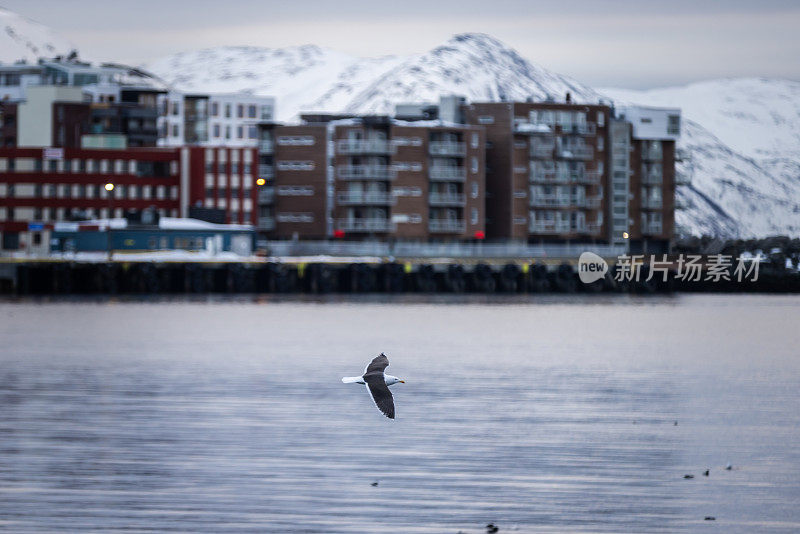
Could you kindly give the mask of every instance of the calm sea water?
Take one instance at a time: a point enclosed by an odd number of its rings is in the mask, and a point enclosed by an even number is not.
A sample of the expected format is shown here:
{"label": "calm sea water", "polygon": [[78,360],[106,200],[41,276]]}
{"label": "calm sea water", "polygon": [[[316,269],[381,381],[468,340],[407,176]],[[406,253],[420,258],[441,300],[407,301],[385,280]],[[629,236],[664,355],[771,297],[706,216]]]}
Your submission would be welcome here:
{"label": "calm sea water", "polygon": [[[537,298],[503,301],[479,299],[302,301],[238,300],[118,302],[7,302],[0,304],[0,529],[12,532],[97,531],[157,532],[478,533],[491,521],[504,532],[799,532],[800,521],[800,298],[772,296],[684,296],[665,298]],[[359,374],[368,360],[383,350],[392,361],[388,371],[408,381],[393,387],[399,417],[393,422],[379,414],[362,386],[340,383],[340,376]]]}

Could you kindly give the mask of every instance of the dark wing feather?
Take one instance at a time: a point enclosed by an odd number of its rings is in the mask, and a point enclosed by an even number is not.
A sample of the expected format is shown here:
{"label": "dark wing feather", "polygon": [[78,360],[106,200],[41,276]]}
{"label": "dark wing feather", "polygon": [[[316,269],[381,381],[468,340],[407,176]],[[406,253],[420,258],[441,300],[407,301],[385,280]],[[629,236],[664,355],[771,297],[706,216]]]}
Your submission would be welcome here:
{"label": "dark wing feather", "polygon": [[391,419],[395,419],[395,410],[392,393],[389,388],[385,383],[383,373],[376,373],[372,374],[368,374],[364,376],[367,388],[374,402],[380,411],[387,417]]}
{"label": "dark wing feather", "polygon": [[381,352],[381,355],[373,359],[371,363],[366,367],[365,371],[365,375],[369,373],[376,372],[383,373],[386,368],[389,364],[388,358]]}

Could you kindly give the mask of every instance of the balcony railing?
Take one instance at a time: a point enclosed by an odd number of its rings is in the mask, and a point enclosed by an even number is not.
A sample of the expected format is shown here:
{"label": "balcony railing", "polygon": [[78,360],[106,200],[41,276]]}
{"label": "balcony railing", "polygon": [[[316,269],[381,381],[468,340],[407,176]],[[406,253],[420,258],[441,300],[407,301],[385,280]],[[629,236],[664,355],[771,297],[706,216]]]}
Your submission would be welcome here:
{"label": "balcony railing", "polygon": [[464,167],[441,167],[433,166],[429,168],[429,177],[431,181],[462,182],[466,180],[466,172]]}
{"label": "balcony railing", "polygon": [[446,193],[439,193],[433,192],[429,194],[429,205],[434,206],[462,206],[466,203],[466,198],[464,194]]}
{"label": "balcony railing", "polygon": [[337,228],[346,232],[360,232],[364,233],[377,232],[389,232],[395,230],[395,225],[390,220],[383,218],[366,218],[358,219],[354,218],[352,219],[338,219],[336,223]]}
{"label": "balcony railing", "polygon": [[567,207],[571,205],[571,200],[569,195],[537,195],[535,194],[531,196],[530,205],[533,207]]}
{"label": "balcony railing", "polygon": [[591,160],[594,156],[594,152],[592,146],[573,146],[567,145],[560,148],[558,152],[558,156],[563,159]]}
{"label": "balcony railing", "polygon": [[572,205],[583,208],[596,209],[600,207],[602,200],[601,196],[579,197],[573,196],[571,200]]}
{"label": "balcony railing", "polygon": [[461,233],[465,232],[466,226],[465,221],[460,219],[429,219],[429,231],[432,233]]}
{"label": "balcony railing", "polygon": [[649,235],[662,234],[662,223],[658,221],[650,221],[642,223],[642,228],[641,230],[642,234]]}
{"label": "balcony railing", "polygon": [[514,133],[518,134],[537,135],[553,135],[553,130],[551,125],[544,123],[535,123],[522,120],[518,120],[514,122]]}
{"label": "balcony railing", "polygon": [[557,176],[555,169],[532,169],[530,173],[530,181],[536,183],[549,183],[557,181]]}
{"label": "balcony railing", "polygon": [[553,156],[553,152],[555,148],[555,143],[532,143],[530,149],[530,157],[537,159],[551,159]]}
{"label": "balcony railing", "polygon": [[274,141],[270,139],[262,139],[259,141],[258,148],[259,152],[263,154],[274,154]]}
{"label": "balcony railing", "polygon": [[396,171],[390,165],[371,164],[373,165],[346,165],[338,167],[337,171],[339,179],[346,180],[374,180],[383,181],[394,180],[396,176]]}
{"label": "balcony railing", "polygon": [[601,225],[597,223],[580,223],[573,224],[568,220],[532,220],[529,225],[529,233],[533,234],[552,235],[577,233],[595,235],[599,234],[601,229]]}
{"label": "balcony railing", "polygon": [[663,176],[661,172],[651,169],[649,170],[645,167],[643,167],[642,172],[642,176],[641,180],[643,184],[654,185],[658,185],[662,184],[663,180]]}
{"label": "balcony railing", "polygon": [[275,192],[275,187],[260,187],[258,191],[258,204],[270,204],[274,202]]}
{"label": "balcony railing", "polygon": [[466,146],[463,142],[443,141],[431,141],[429,144],[429,153],[433,156],[440,156],[461,157],[466,154]]}
{"label": "balcony railing", "polygon": [[388,140],[382,139],[342,139],[337,142],[337,153],[342,154],[373,154],[388,155],[393,152],[393,146]]}
{"label": "balcony railing", "polygon": [[337,202],[341,205],[393,205],[396,201],[395,197],[389,192],[371,192],[349,191],[340,193],[337,196]]}
{"label": "balcony railing", "polygon": [[661,161],[663,157],[663,151],[659,148],[650,148],[642,151],[642,159],[645,161]]}
{"label": "balcony railing", "polygon": [[266,231],[275,230],[275,217],[262,216],[258,218],[258,230]]}
{"label": "balcony railing", "polygon": [[645,198],[647,197],[641,199],[641,207],[644,209],[661,209],[663,205],[662,198]]}
{"label": "balcony railing", "polygon": [[570,233],[570,222],[567,220],[555,221],[557,220],[531,220],[529,226],[529,232],[535,234],[555,234]]}
{"label": "balcony railing", "polygon": [[589,122],[581,124],[560,124],[561,132],[565,134],[569,134],[586,135],[591,136],[595,135],[596,130],[595,123]]}
{"label": "balcony railing", "polygon": [[259,176],[257,177],[267,180],[274,178],[275,174],[274,166],[269,164],[259,164],[258,168]]}

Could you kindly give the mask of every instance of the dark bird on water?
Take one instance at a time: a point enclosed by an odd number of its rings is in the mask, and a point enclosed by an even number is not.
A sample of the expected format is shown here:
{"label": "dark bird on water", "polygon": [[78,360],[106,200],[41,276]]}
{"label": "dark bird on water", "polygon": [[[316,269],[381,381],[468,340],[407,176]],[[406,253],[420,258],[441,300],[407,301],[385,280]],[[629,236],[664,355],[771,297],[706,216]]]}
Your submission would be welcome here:
{"label": "dark bird on water", "polygon": [[405,381],[397,377],[384,373],[389,364],[388,358],[382,352],[378,357],[374,358],[367,366],[363,375],[356,377],[342,377],[342,383],[352,383],[365,384],[368,391],[371,397],[378,408],[385,416],[391,419],[395,419],[395,408],[392,394],[388,386],[398,383],[405,383]]}
{"label": "dark bird on water", "polygon": [[710,469],[709,471],[708,469],[703,472],[704,477],[705,476],[708,477],[710,473]]}
{"label": "dark bird on water", "polygon": [[376,482],[372,482],[371,485],[372,487],[376,487],[380,484],[377,481]]}
{"label": "dark bird on water", "polygon": [[489,534],[494,534],[498,532],[499,531],[499,527],[491,523],[486,526],[486,532]]}
{"label": "dark bird on water", "polygon": [[686,474],[682,477],[685,479],[693,479],[694,477],[695,476],[690,474]]}

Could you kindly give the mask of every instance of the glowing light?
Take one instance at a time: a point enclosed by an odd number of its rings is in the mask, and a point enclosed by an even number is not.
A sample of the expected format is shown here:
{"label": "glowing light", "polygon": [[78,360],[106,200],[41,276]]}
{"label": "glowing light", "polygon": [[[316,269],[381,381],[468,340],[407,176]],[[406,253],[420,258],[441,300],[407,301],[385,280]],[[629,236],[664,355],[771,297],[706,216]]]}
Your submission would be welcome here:
{"label": "glowing light", "polygon": [[628,239],[629,237],[629,236],[628,232],[623,232],[622,235],[623,239]]}
{"label": "glowing light", "polygon": [[113,191],[114,187],[115,187],[113,183],[106,183],[104,187],[106,191]]}
{"label": "glowing light", "polygon": [[485,239],[485,232],[479,230],[474,233],[474,237],[479,240],[481,240]]}
{"label": "glowing light", "polygon": [[262,186],[266,183],[265,179],[261,178],[258,178],[256,181],[256,182],[258,186]]}

